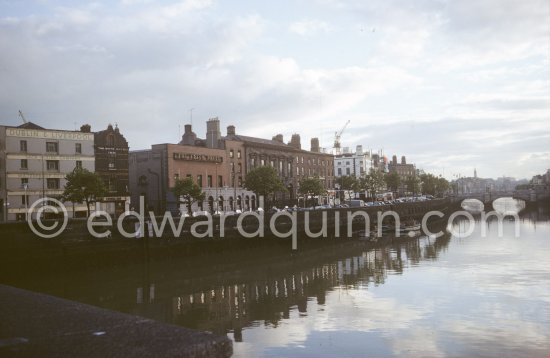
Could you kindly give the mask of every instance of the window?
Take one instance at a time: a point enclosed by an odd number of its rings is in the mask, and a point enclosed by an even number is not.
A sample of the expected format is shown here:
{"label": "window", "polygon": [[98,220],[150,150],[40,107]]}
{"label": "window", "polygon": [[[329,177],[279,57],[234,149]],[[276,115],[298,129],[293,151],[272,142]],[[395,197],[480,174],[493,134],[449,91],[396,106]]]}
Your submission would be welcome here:
{"label": "window", "polygon": [[176,173],[174,175],[174,180],[178,180],[179,179],[179,175],[180,174]]}
{"label": "window", "polygon": [[301,160],[302,165],[304,162],[304,158],[302,155]]}
{"label": "window", "polygon": [[213,186],[212,175],[208,175],[207,178],[207,187],[211,187]]}
{"label": "window", "polygon": [[46,162],[46,166],[48,171],[59,171],[59,161],[57,160],[47,160]]}
{"label": "window", "polygon": [[255,158],[251,158],[251,167],[254,168],[256,164]]}
{"label": "window", "polygon": [[229,152],[229,157],[232,158],[234,157],[234,151],[232,148]]}
{"label": "window", "polygon": [[261,166],[265,166],[265,159],[262,158],[260,161],[260,164]]}
{"label": "window", "polygon": [[111,192],[116,192],[116,177],[110,177],[108,181],[108,191]]}
{"label": "window", "polygon": [[56,142],[46,142],[46,152],[51,153],[57,153],[58,151],[58,143]]}
{"label": "window", "polygon": [[21,178],[21,188],[23,189],[28,188],[29,181],[28,178]]}
{"label": "window", "polygon": [[75,153],[80,154],[82,153],[82,147],[81,143],[75,143]]}
{"label": "window", "polygon": [[300,168],[298,167],[296,167],[296,175],[299,175],[300,173]]}
{"label": "window", "polygon": [[20,168],[25,170],[28,169],[28,163],[27,159],[21,159],[20,162]]}
{"label": "window", "polygon": [[279,161],[279,171],[282,175],[283,171],[284,167],[283,168],[284,163],[281,161]]}
{"label": "window", "polygon": [[60,180],[57,178],[48,178],[47,181],[47,188],[50,189],[59,189],[60,186],[59,183]]}
{"label": "window", "polygon": [[274,160],[270,160],[270,166],[274,168],[275,168],[275,161]]}
{"label": "window", "polygon": [[200,175],[197,175],[197,185],[202,188],[203,184],[202,175],[198,174]]}
{"label": "window", "polygon": [[111,134],[112,135],[108,135],[107,140],[107,146],[110,147],[114,147],[114,136]]}
{"label": "window", "polygon": [[241,157],[241,150],[238,150],[237,154],[237,158],[240,159]]}
{"label": "window", "polygon": [[22,195],[21,199],[22,205],[24,205],[28,204],[28,195]]}
{"label": "window", "polygon": [[342,174],[342,168],[338,168],[338,176],[341,176]]}
{"label": "window", "polygon": [[222,187],[223,185],[223,177],[220,175],[218,175],[218,179],[217,184],[218,187]]}
{"label": "window", "polygon": [[108,167],[111,171],[112,170],[116,169],[116,152],[112,151],[111,150],[108,154]]}
{"label": "window", "polygon": [[23,152],[27,152],[27,141],[25,140],[20,140],[20,151]]}
{"label": "window", "polygon": [[82,169],[82,161],[78,160],[77,159],[75,167],[79,169]]}
{"label": "window", "polygon": [[231,162],[230,165],[230,171],[233,172],[235,171],[235,166],[233,162]]}
{"label": "window", "polygon": [[350,175],[350,168],[346,168],[346,175]]}
{"label": "window", "polygon": [[240,163],[238,163],[238,172],[241,173],[242,173],[242,164]]}

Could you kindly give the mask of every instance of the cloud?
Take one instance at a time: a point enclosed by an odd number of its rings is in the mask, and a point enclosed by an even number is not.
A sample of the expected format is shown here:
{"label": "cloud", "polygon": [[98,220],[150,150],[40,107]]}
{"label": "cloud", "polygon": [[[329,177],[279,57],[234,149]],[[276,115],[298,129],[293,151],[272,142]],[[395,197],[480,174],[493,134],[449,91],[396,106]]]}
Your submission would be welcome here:
{"label": "cloud", "polygon": [[[331,147],[334,133],[349,119],[351,123],[343,137],[343,146],[383,149],[387,153],[403,154],[427,169],[485,167],[488,175],[525,175],[547,169],[543,160],[519,168],[512,163],[532,152],[548,152],[550,76],[550,55],[547,44],[550,20],[546,2],[484,1],[441,2],[437,1],[319,1],[314,9],[308,5],[283,8],[298,20],[290,24],[277,19],[270,4],[252,6],[208,1],[149,2],[139,1],[53,6],[48,3],[27,7],[14,3],[2,3],[0,27],[0,72],[0,108],[1,123],[18,124],[17,111],[21,109],[29,119],[47,127],[69,129],[88,121],[96,130],[116,121],[134,149],[146,148],[156,142],[178,142],[177,128],[190,121],[189,109],[193,107],[193,124],[198,135],[204,136],[206,118],[219,116],[223,125],[235,124],[239,133],[269,138],[280,131],[287,138],[299,131],[305,148],[311,137],[320,137],[322,146]],[[142,132],[154,123],[154,131]],[[278,123],[277,129],[267,123]]]}
{"label": "cloud", "polygon": [[332,27],[327,23],[319,20],[309,19],[306,19],[291,23],[289,26],[289,31],[304,37],[308,36],[312,36],[321,33],[327,33],[331,31]]}

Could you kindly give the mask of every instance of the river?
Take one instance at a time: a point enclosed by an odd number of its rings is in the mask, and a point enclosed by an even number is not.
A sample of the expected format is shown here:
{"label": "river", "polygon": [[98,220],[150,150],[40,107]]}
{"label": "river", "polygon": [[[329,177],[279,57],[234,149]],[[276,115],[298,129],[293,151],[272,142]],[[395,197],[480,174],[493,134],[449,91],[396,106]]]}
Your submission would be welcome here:
{"label": "river", "polygon": [[[21,287],[32,289],[107,308],[140,315],[183,326],[223,334],[234,340],[234,353],[236,357],[279,356],[303,357],[424,356],[494,356],[550,356],[550,223],[547,208],[524,209],[519,220],[519,238],[515,234],[515,221],[505,219],[500,237],[497,219],[489,221],[483,236],[478,217],[473,232],[468,238],[447,234],[438,238],[420,237],[409,241],[368,250],[359,245],[346,249],[339,249],[329,255],[306,255],[298,259],[289,257],[289,263],[271,261],[265,265],[230,264],[206,261],[201,267],[184,267],[174,262],[115,268],[62,275],[29,278],[16,284]],[[459,219],[452,225],[455,232],[467,231],[466,219]]]}

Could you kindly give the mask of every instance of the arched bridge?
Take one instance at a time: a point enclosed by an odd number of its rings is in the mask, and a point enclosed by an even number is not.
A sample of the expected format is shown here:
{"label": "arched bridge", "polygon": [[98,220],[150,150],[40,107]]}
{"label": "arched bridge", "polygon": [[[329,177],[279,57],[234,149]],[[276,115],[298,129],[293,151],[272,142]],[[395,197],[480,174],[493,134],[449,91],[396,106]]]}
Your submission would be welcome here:
{"label": "arched bridge", "polygon": [[453,202],[461,201],[465,199],[477,199],[485,203],[490,203],[499,198],[507,197],[511,197],[515,199],[520,199],[526,202],[535,202],[550,199],[550,191],[546,190],[541,190],[528,189],[524,190],[504,191],[492,191],[473,193],[460,193],[451,196],[452,203]]}

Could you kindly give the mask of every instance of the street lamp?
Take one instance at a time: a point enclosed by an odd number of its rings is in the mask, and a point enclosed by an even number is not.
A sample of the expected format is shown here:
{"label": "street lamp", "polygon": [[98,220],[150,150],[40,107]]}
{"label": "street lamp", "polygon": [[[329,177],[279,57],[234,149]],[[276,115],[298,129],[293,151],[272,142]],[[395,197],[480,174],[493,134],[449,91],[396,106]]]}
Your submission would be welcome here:
{"label": "street lamp", "polygon": [[215,177],[216,175],[215,182],[215,212],[213,213],[218,213],[219,215],[219,207],[218,188],[219,184],[218,177],[218,162],[216,162],[215,171]]}
{"label": "street lamp", "polygon": [[28,198],[27,193],[28,185],[29,184],[25,183],[23,185],[24,190],[25,204],[25,219],[27,222],[28,218]]}
{"label": "street lamp", "polygon": [[[157,181],[157,211],[159,214],[161,210],[160,207],[161,198],[160,189],[160,178],[159,174],[153,171],[149,168],[148,169],[148,173],[149,173],[155,176]],[[176,199],[179,201],[179,198]]]}

